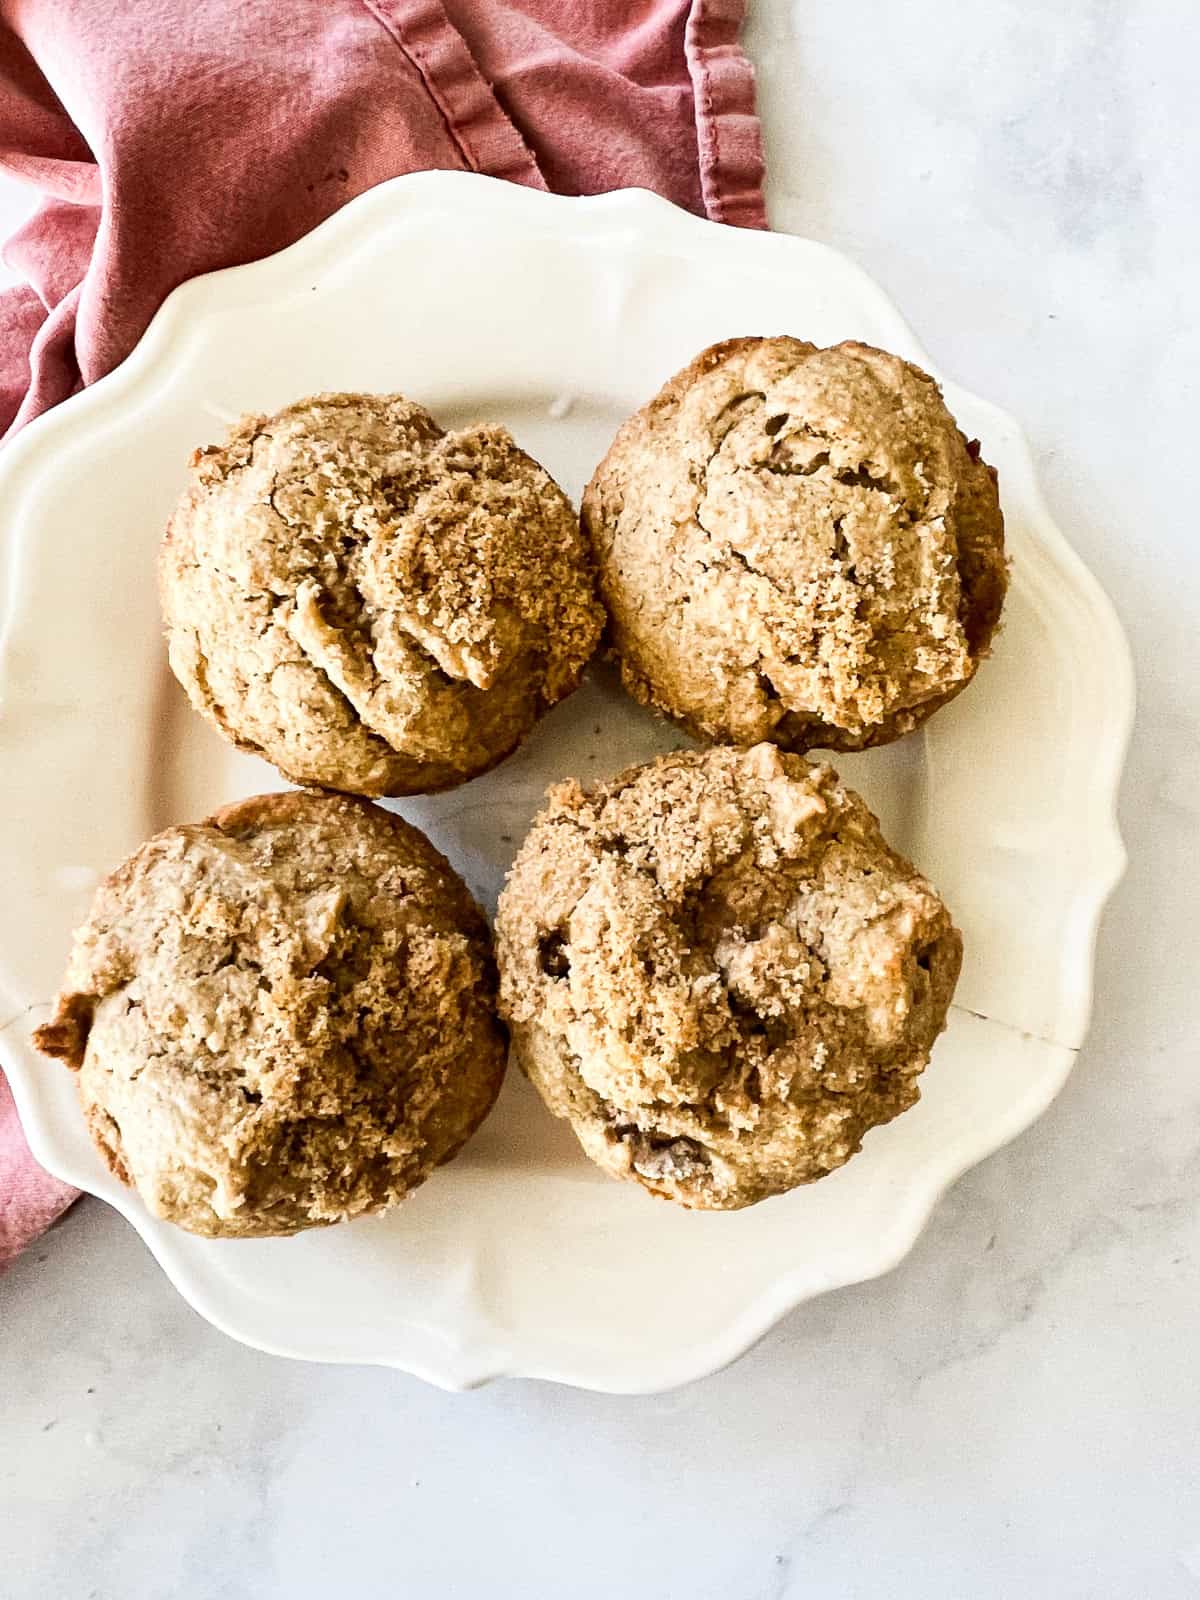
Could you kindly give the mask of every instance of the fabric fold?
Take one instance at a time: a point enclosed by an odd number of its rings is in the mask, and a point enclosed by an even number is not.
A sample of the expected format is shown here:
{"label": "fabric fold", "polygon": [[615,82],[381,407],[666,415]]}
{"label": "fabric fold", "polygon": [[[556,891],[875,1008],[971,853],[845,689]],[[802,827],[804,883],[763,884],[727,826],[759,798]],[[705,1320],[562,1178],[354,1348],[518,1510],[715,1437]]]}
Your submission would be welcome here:
{"label": "fabric fold", "polygon": [[745,9],[744,0],[693,0],[685,35],[685,51],[695,85],[700,176],[705,209],[713,220],[737,226],[765,228],[767,223],[763,193],[764,165],[761,130],[757,115],[754,71],[738,40]]}
{"label": "fabric fold", "polygon": [[462,35],[451,24],[439,0],[363,0],[419,73],[468,169],[542,189],[547,187],[532,153],[501,108],[488,83],[483,79]]}

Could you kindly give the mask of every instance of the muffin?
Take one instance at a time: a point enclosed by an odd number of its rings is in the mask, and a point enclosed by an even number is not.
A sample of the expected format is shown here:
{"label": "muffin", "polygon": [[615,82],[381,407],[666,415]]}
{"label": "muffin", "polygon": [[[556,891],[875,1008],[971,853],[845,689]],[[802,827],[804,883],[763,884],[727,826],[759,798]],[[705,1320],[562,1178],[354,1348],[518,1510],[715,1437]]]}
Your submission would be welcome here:
{"label": "muffin", "polygon": [[857,749],[890,741],[918,726],[969,683],[996,630],[1008,581],[996,476],[958,429],[934,381],[914,365],[869,346],[850,342],[824,349],[788,337],[732,339],[704,351],[622,427],[585,493],[583,511],[624,681],[631,694],[707,738],[747,745],[767,739],[788,750]]}
{"label": "muffin", "polygon": [[944,1022],[960,968],[961,939],[934,888],[883,840],[875,817],[831,769],[765,745],[677,753],[637,768],[589,793],[571,781],[555,787],[518,855],[500,901],[497,929],[501,1013],[510,1023],[515,1057],[554,1114],[569,1121],[586,1154],[607,1172],[690,1208],[733,1210],[820,1178],[847,1162],[868,1130],[895,1117],[918,1100],[918,1080]]}
{"label": "muffin", "polygon": [[372,796],[428,792],[452,787],[492,767],[519,744],[545,710],[575,689],[603,625],[588,554],[569,502],[553,480],[500,427],[482,426],[445,433],[424,409],[398,395],[329,394],[297,402],[271,417],[246,417],[221,446],[199,450],[161,548],[159,582],[171,665],[194,706],[238,747],[264,756],[291,780]]}
{"label": "muffin", "polygon": [[496,1017],[493,965],[486,923],[461,881],[421,833],[380,808],[347,797],[291,792],[244,800],[195,825],[174,826],[146,843],[102,884],[76,941],[55,1016],[34,1035],[38,1048],[75,1068],[86,1125],[108,1166],[157,1216],[208,1238],[282,1235],[392,1207],[459,1150],[495,1101],[505,1069],[506,1039]]}

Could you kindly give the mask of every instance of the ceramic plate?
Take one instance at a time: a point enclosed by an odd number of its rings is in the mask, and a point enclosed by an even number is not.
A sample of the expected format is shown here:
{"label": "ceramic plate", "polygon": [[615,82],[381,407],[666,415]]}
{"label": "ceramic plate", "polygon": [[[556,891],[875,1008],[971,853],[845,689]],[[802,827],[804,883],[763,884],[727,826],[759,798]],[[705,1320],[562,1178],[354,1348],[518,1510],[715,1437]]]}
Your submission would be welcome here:
{"label": "ceramic plate", "polygon": [[[946,1185],[1030,1124],[1061,1088],[1086,1031],[1096,919],[1123,866],[1113,806],[1133,702],[1128,649],[1109,603],[1048,518],[1018,426],[1000,411],[946,382],[948,405],[999,470],[1014,573],[1003,635],[974,685],[915,737],[838,763],[880,815],[889,838],[939,885],[965,934],[966,960],[955,1006],[914,1110],[867,1136],[862,1154],[825,1181],[737,1214],[690,1214],[600,1175],[514,1070],[493,1114],[462,1155],[394,1214],[276,1242],[205,1242],[157,1221],[103,1169],[83,1130],[70,1073],[32,1053],[29,1032],[44,1016],[97,877],[158,829],[280,782],[266,763],[230,751],[190,709],[167,671],[154,584],[155,548],[194,447],[221,436],[225,422],[323,389],[403,390],[449,424],[500,420],[576,497],[621,420],[704,345],[732,334],[788,332],[816,342],[866,339],[937,371],[881,291],[848,261],[812,241],[715,227],[641,191],[567,200],[466,174],[422,174],[373,189],[280,256],[192,281],[173,294],[121,369],[24,430],[0,456],[5,612],[0,662],[2,1055],[34,1153],[46,1168],[118,1207],[195,1309],[237,1339],[290,1357],[394,1365],[452,1389],[515,1373],[619,1392],[659,1390],[716,1370],[807,1297],[884,1272],[906,1254]],[[592,781],[686,741],[631,703],[602,668],[502,768],[448,795],[396,803],[446,853],[489,909],[547,783],[571,774]]]}

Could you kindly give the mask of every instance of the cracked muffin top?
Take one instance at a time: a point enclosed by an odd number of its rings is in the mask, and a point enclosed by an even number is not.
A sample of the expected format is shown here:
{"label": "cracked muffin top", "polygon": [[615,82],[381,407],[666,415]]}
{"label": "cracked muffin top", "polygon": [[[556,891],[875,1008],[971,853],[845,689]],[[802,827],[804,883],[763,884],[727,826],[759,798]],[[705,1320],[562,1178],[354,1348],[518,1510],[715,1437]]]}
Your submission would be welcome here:
{"label": "cracked muffin top", "polygon": [[75,1068],[88,1130],[112,1171],[137,1191],[153,1214],[212,1238],[280,1235],[389,1208],[456,1152],[490,1109],[502,1081],[507,1046],[495,1013],[495,984],[488,928],[464,885],[423,835],[397,817],[358,799],[294,791],[241,801],[194,825],[174,826],[146,843],[102,884],[77,935],[55,1016],[34,1035],[38,1048]]}
{"label": "cracked muffin top", "polygon": [[419,406],[397,395],[329,394],[301,401],[270,417],[243,418],[224,444],[196,452],[190,480],[163,541],[159,571],[170,663],[194,706],[240,748],[263,755],[294,781],[374,796],[446,789],[487,770],[518,746],[543,711],[574,690],[602,629],[590,559],[569,502],[553,480],[500,427],[480,426],[447,433]]}
{"label": "cracked muffin top", "polygon": [[628,691],[704,736],[748,745],[766,738],[787,749],[855,749],[889,741],[916,727],[969,682],[997,627],[1007,584],[1003,531],[995,475],[957,428],[934,381],[911,363],[863,344],[846,343],[825,350],[789,337],[733,339],[707,349],[622,427],[583,497],[583,521],[595,555],[613,643]]}
{"label": "cracked muffin top", "polygon": [[516,858],[496,916],[501,1013],[510,1023],[515,1056],[554,1114],[569,1121],[587,1154],[606,1171],[692,1208],[735,1209],[824,1176],[855,1154],[866,1131],[897,1116],[918,1099],[917,1081],[945,1019],[959,971],[962,940],[931,884],[887,844],[866,804],[825,767],[763,743],[749,751],[727,747],[675,754],[633,769],[589,794],[572,781],[555,787]]}

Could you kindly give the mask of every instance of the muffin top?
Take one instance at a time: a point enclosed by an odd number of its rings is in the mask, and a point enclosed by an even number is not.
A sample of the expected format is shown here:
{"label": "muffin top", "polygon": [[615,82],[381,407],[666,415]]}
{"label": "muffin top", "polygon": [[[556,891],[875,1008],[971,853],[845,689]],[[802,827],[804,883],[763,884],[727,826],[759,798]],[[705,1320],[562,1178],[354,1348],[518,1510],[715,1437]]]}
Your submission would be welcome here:
{"label": "muffin top", "polygon": [[1001,515],[994,474],[958,429],[931,377],[898,357],[855,342],[822,349],[789,337],[734,339],[706,350],[622,427],[584,496],[583,512],[626,685],[636,695],[708,737],[748,744],[767,738],[787,749],[851,749],[891,740],[915,727],[968,683],[997,626],[1007,582]]}
{"label": "muffin top", "polygon": [[744,752],[729,747],[678,753],[634,769],[590,794],[572,782],[555,787],[517,858],[500,902],[497,924],[502,1014],[511,1022],[517,1058],[554,1112],[570,1121],[589,1156],[610,1172],[687,1206],[730,1210],[824,1176],[855,1153],[866,1130],[897,1115],[918,1099],[917,1080],[945,1018],[961,960],[961,940],[935,890],[883,840],[870,810],[832,771],[765,744]]}
{"label": "muffin top", "polygon": [[423,408],[397,395],[328,394],[299,402],[270,417],[246,417],[222,445],[196,452],[189,487],[172,518],[160,555],[160,585],[171,665],[194,705],[240,747],[264,755],[291,779],[369,795],[425,792],[452,786],[487,769],[515,748],[544,710],[574,689],[602,628],[589,558],[570,504],[553,480],[498,427],[483,426],[445,433]]}
{"label": "muffin top", "polygon": [[421,833],[382,809],[347,797],[290,792],[240,801],[198,824],[172,827],[146,843],[102,884],[76,940],[56,1014],[34,1037],[39,1048],[75,1068],[89,1129],[114,1173],[138,1191],[152,1212],[197,1234],[228,1237],[283,1234],[385,1208],[398,1201],[459,1147],[490,1108],[502,1079],[506,1047],[494,1011],[494,978],[487,928],[464,885]]}

